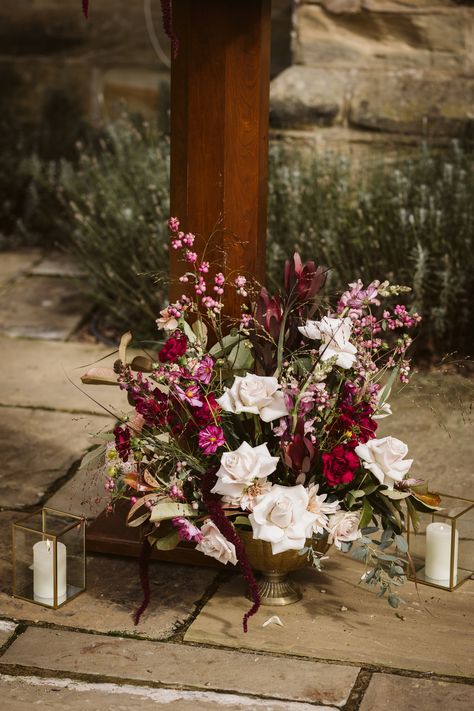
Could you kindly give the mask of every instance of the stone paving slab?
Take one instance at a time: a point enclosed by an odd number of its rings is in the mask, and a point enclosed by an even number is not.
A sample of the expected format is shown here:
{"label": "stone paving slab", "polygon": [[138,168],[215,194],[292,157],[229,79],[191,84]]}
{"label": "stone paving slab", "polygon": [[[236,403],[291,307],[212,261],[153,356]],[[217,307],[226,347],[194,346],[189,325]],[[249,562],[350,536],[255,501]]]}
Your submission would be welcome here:
{"label": "stone paving slab", "polygon": [[150,642],[31,627],[16,640],[1,659],[3,664],[52,671],[99,676],[103,678],[146,681],[170,686],[251,694],[273,698],[340,706],[345,705],[360,669],[352,667],[245,653],[154,642]]}
{"label": "stone paving slab", "polygon": [[[0,252],[0,288],[17,277],[30,271],[41,259],[41,251],[37,249],[30,249],[28,250],[20,250]],[[5,299],[5,292],[1,297]]]}
{"label": "stone paving slab", "polygon": [[91,307],[90,303],[78,289],[77,284],[73,279],[58,279],[54,277],[28,277],[18,278],[8,289],[8,299],[3,298],[0,303],[0,332],[13,337],[19,336],[47,340],[65,340],[76,330]]}
{"label": "stone paving slab", "polygon": [[422,711],[435,711],[443,709],[448,709],[452,711],[471,711],[474,707],[474,686],[466,684],[448,682],[442,681],[403,677],[385,674],[374,674],[370,682],[359,711]]}
{"label": "stone paving slab", "polygon": [[111,367],[118,356],[114,349],[101,345],[94,345],[78,343],[67,343],[5,338],[0,338],[0,353],[4,367],[0,376],[0,404],[29,407],[41,407],[72,412],[89,412],[107,415],[101,405],[119,413],[130,410],[123,392],[116,386],[83,386],[79,378],[87,371],[89,366],[95,363],[104,367]]}
{"label": "stone paving slab", "polygon": [[[104,476],[101,470],[93,470],[85,467],[76,471],[76,474],[48,499],[48,506],[65,512],[83,516],[91,520],[95,519],[104,509],[107,505],[109,499],[104,489]],[[103,419],[96,417],[99,421],[97,430],[103,427]]]}
{"label": "stone paving slab", "polygon": [[[91,444],[92,440],[91,435],[113,426],[113,421],[94,415],[72,415],[66,413],[8,407],[0,407],[0,447],[2,454],[2,465],[0,469],[0,486],[1,492],[0,507],[9,508],[22,508],[38,504],[48,490],[57,479],[65,475],[72,464],[79,459]],[[73,505],[79,514],[82,506],[78,496],[71,502],[70,511]],[[65,503],[63,495],[61,503]]]}
{"label": "stone paving slab", "polygon": [[36,276],[74,277],[82,277],[86,275],[71,258],[69,255],[57,251],[53,251],[34,264],[32,268],[29,270],[29,274]]}
{"label": "stone paving slab", "polygon": [[237,577],[223,585],[205,606],[185,635],[185,641],[297,655],[319,659],[413,670],[447,675],[474,677],[474,649],[472,643],[472,623],[474,608],[474,581],[470,580],[453,593],[419,585],[419,599],[414,584],[408,582],[400,593],[407,603],[395,611],[382,599],[376,598],[373,592],[357,584],[365,568],[348,557],[330,553],[331,558],[326,564],[324,574],[307,568],[292,575],[303,590],[303,598],[300,602],[277,609],[284,626],[270,625],[262,629],[262,623],[275,612],[275,608],[264,607],[249,621],[249,633],[242,633],[242,616],[248,608],[243,580]]}
{"label": "stone paving slab", "polygon": [[94,684],[66,679],[54,679],[0,675],[0,688],[2,699],[8,711],[29,711],[32,707],[41,706],[50,711],[98,711],[129,711],[134,708],[143,711],[155,711],[160,708],[169,711],[240,711],[244,709],[251,711],[331,711],[330,707],[317,706],[307,703],[271,701],[241,695],[165,689],[153,689],[128,685],[121,685],[104,683]]}
{"label": "stone paving slab", "polygon": [[150,575],[152,599],[138,626],[134,625],[132,616],[142,599],[137,560],[132,558],[120,558],[113,556],[92,556],[87,559],[87,591],[56,611],[11,596],[12,575],[11,570],[11,539],[10,528],[12,522],[22,516],[12,511],[0,513],[0,611],[3,616],[14,620],[35,621],[105,633],[111,632],[124,633],[155,639],[167,638],[194,613],[196,603],[200,600],[216,574],[213,570],[187,566],[181,566],[153,561],[150,566]]}
{"label": "stone paving slab", "polygon": [[0,648],[8,642],[14,633],[17,626],[13,622],[6,620],[0,620]]}
{"label": "stone paving slab", "polygon": [[394,414],[379,421],[378,437],[392,435],[407,443],[410,457],[415,459],[409,474],[428,480],[431,489],[469,498],[474,499],[474,468],[471,464],[474,460],[474,379],[450,374],[422,374],[413,376],[412,384],[390,399]]}

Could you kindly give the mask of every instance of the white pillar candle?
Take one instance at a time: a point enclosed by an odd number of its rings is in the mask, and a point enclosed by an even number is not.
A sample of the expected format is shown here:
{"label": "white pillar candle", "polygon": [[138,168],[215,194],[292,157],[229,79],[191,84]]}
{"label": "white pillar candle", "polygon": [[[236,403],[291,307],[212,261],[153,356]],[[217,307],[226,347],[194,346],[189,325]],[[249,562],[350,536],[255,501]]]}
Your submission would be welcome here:
{"label": "white pillar candle", "polygon": [[[54,543],[49,540],[36,542],[33,547],[33,585],[34,599],[45,604],[54,605]],[[66,547],[62,542],[57,542],[57,600],[58,604],[65,601],[67,588],[66,579]]]}
{"label": "white pillar candle", "polygon": [[[452,537],[452,528],[450,524],[439,522],[433,522],[428,525],[426,529],[425,575],[432,581],[447,586],[450,584],[450,569]],[[457,585],[458,536],[458,530],[455,531],[453,585]]]}

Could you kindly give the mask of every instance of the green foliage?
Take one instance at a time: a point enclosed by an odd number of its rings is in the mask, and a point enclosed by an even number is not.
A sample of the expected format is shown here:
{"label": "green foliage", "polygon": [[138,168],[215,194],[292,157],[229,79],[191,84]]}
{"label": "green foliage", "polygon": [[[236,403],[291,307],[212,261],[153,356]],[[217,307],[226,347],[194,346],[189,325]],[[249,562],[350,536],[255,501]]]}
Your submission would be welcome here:
{"label": "green foliage", "polygon": [[413,156],[388,163],[374,162],[357,167],[340,157],[327,153],[305,161],[278,148],[273,151],[270,164],[270,186],[268,267],[271,277],[277,275],[287,254],[294,250],[332,268],[328,287],[336,289],[359,277],[366,283],[376,278],[413,286],[413,291],[406,301],[424,316],[419,342],[428,356],[441,355],[453,350],[472,354],[474,344],[472,331],[474,283],[474,253],[472,239],[474,228],[474,170],[470,155],[454,143],[449,151],[437,154],[424,147]]}
{"label": "green foliage", "polygon": [[63,231],[70,230],[67,247],[87,275],[86,287],[97,303],[114,316],[119,324],[132,326],[135,335],[157,335],[153,325],[166,297],[166,288],[160,281],[166,274],[168,266],[168,246],[166,222],[169,215],[169,155],[167,142],[157,139],[156,135],[145,126],[140,129],[128,125],[124,127],[110,127],[101,142],[97,153],[82,150],[77,168],[67,161],[60,162],[57,180],[59,201],[68,211]]}
{"label": "green foliage", "polygon": [[[454,142],[450,150],[435,153],[424,146],[411,157],[385,162],[372,160],[357,165],[332,153],[318,153],[309,157],[274,146],[271,151],[267,264],[270,286],[279,282],[284,259],[295,250],[331,269],[327,287],[332,291],[359,277],[365,282],[378,278],[414,286],[405,301],[424,316],[416,346],[420,355],[431,359],[455,351],[465,355],[473,352],[474,255],[472,236],[474,229],[474,167],[469,154]],[[165,278],[168,264],[166,220],[169,212],[169,142],[147,126],[136,127],[126,122],[106,129],[100,139],[79,147],[78,160],[66,159],[53,163],[35,158],[17,163],[17,183],[21,185],[22,200],[16,205],[12,200],[0,207],[0,220],[4,223],[3,232],[11,231],[29,241],[39,232],[63,244],[89,276],[84,284],[95,300],[123,328],[132,325],[136,336],[155,337],[154,321],[166,298],[166,287],[158,279]]]}

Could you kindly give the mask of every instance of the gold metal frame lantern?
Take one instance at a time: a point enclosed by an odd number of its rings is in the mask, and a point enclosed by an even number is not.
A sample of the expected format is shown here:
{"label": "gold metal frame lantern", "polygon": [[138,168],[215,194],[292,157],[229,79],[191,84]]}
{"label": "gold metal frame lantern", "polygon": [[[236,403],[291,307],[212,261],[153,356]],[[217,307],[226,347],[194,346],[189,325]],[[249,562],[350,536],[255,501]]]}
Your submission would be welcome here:
{"label": "gold metal frame lantern", "polygon": [[426,585],[452,591],[459,587],[474,574],[474,500],[440,493],[441,506],[438,510],[427,512],[417,512],[419,523],[416,532],[410,520],[407,531],[409,553],[408,570],[408,579]]}
{"label": "gold metal frame lantern", "polygon": [[84,591],[86,587],[85,524],[83,517],[45,507],[23,518],[12,524],[13,592],[13,596],[49,608],[57,609]]}

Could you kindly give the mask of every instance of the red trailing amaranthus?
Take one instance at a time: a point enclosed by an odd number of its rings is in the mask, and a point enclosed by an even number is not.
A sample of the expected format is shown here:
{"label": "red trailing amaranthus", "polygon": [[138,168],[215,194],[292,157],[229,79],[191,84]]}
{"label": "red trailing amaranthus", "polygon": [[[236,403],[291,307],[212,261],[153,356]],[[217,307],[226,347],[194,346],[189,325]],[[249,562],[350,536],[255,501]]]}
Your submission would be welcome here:
{"label": "red trailing amaranthus", "polygon": [[164,31],[169,38],[171,42],[171,46],[173,59],[176,59],[178,53],[179,45],[179,41],[177,36],[174,31],[173,27],[172,18],[172,0],[160,0],[161,4]]}
{"label": "red trailing amaranthus", "polygon": [[[171,47],[173,59],[177,57],[179,46],[179,40],[173,29],[172,16],[172,0],[160,0],[162,13],[164,31],[171,41]],[[82,0],[82,10],[86,19],[88,19],[89,9],[89,0]]]}
{"label": "red trailing amaranthus", "polygon": [[243,618],[243,630],[246,634],[248,630],[248,619],[258,612],[260,605],[260,595],[256,581],[245,551],[242,541],[236,532],[233,526],[226,516],[222,508],[221,497],[210,492],[216,482],[215,470],[210,470],[204,476],[202,482],[202,489],[203,499],[210,517],[219,530],[226,539],[234,544],[238,561],[241,569],[248,584],[252,596],[253,604]]}

